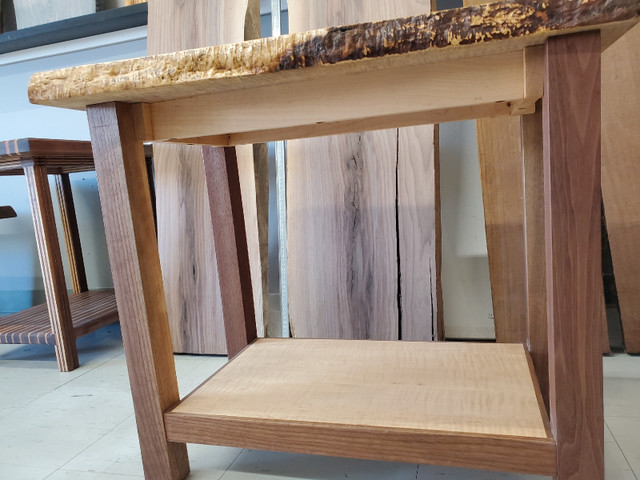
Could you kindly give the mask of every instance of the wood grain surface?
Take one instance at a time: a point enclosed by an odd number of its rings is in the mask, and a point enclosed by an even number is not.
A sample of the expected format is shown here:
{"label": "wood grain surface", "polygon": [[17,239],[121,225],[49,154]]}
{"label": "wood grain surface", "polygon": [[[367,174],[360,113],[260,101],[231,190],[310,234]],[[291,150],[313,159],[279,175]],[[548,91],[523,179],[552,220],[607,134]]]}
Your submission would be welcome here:
{"label": "wood grain surface", "polygon": [[[530,372],[527,353],[522,345],[428,342],[389,342],[356,340],[260,339],[251,345],[165,416],[169,438],[186,436],[189,426],[191,438],[207,443],[211,441],[267,448],[357,457],[440,463],[455,465],[469,464],[469,457],[476,457],[475,467],[551,473],[555,471],[553,440],[549,438],[546,414],[539,408],[535,379]],[[527,445],[526,449],[535,459],[524,460],[521,451],[508,461],[518,440]],[[443,445],[460,456],[454,459],[442,454]],[[271,445],[264,443],[265,430],[271,433]],[[517,442],[505,450],[505,438]],[[484,459],[476,458],[480,450],[486,454]],[[291,441],[304,433],[304,441]],[[454,443],[467,447],[463,453]]]}
{"label": "wood grain surface", "polygon": [[23,1],[18,0],[13,2],[16,16],[17,28],[21,29],[65,19],[90,14],[96,12],[96,3],[91,0],[66,0],[62,2],[55,0]]}
{"label": "wood grain surface", "polygon": [[[73,327],[76,338],[89,333],[119,320],[114,293],[112,289],[90,291],[69,295],[70,311],[73,323]],[[7,316],[0,317],[0,343],[19,344],[48,344],[55,345],[56,339],[51,327],[50,320],[46,304],[41,304]]]}
{"label": "wood grain surface", "polygon": [[541,100],[536,106],[536,113],[521,117],[521,133],[524,205],[524,229],[526,257],[526,316],[527,320],[526,343],[534,365],[544,403],[548,412],[549,406],[549,384],[547,311],[545,253],[544,192],[542,117],[542,105]]}
{"label": "wood grain surface", "polygon": [[[533,277],[527,274],[526,261],[532,262],[541,257],[530,256],[530,252],[525,253],[525,234],[523,199],[523,185],[516,180],[523,172],[520,164],[524,155],[534,154],[534,162],[538,162],[541,168],[541,152],[535,150],[542,145],[523,145],[525,136],[532,141],[536,134],[532,130],[525,132],[520,120],[513,117],[479,118],[476,123],[488,252],[496,340],[500,342],[527,342],[527,321],[538,325],[537,308],[528,306],[528,302],[544,305],[544,297],[532,298],[533,290],[540,288],[537,266],[532,267]],[[602,341],[604,354],[610,351],[606,313],[603,295],[602,314]],[[529,212],[534,216],[542,213],[542,199],[535,190],[531,205],[525,208],[540,209],[539,213]],[[484,0],[464,0],[464,6],[479,5],[489,2]],[[533,234],[534,242],[541,241],[542,230]],[[542,188],[542,177],[539,177],[539,185],[530,187],[535,189]],[[538,364],[540,356],[533,353],[534,363]],[[536,217],[535,222],[539,221],[543,230],[542,219]],[[538,224],[526,227],[537,230]],[[538,334],[546,334],[546,326]],[[538,172],[532,172],[533,178],[537,178]],[[527,248],[537,248],[529,242]],[[537,315],[532,319],[526,317],[530,314]],[[546,339],[543,352],[546,357]],[[528,281],[532,281],[534,285],[528,287]],[[531,153],[525,150],[531,148]]]}
{"label": "wood grain surface", "polygon": [[[433,127],[425,126],[409,129],[380,131],[288,142],[287,199],[288,206],[289,306],[293,334],[298,337],[398,339],[404,331],[411,339],[432,339],[435,329],[431,318],[437,314],[435,208]],[[430,1],[333,2],[322,0],[294,0],[289,2],[290,31],[296,32],[333,25],[418,14],[430,10]],[[407,276],[399,277],[402,267],[407,268]]]}
{"label": "wood grain surface", "polygon": [[551,424],[558,448],[558,480],[604,480],[604,433],[601,340],[599,335],[602,309],[600,150],[601,115],[600,102],[600,35],[598,31],[550,39],[546,45],[545,94],[543,101],[543,119],[546,271],[550,382],[550,410]]}
{"label": "wood grain surface", "polygon": [[182,480],[189,472],[186,445],[167,441],[163,421],[163,413],[179,401],[179,396],[157,244],[143,147],[139,139],[144,123],[137,118],[139,111],[129,105],[107,104],[87,108],[109,257],[113,278],[133,399],[145,478],[163,480]]}
{"label": "wood grain surface", "polygon": [[[154,149],[158,218],[158,240],[174,351],[186,353],[226,353],[223,316],[211,219],[204,176],[202,149],[195,146],[155,145]],[[252,21],[245,22],[246,18],[257,14],[253,10],[259,9],[258,1],[219,2],[208,0],[199,0],[185,3],[172,0],[158,0],[149,5],[149,19],[148,52],[152,54],[240,41],[259,36]],[[262,271],[258,237],[253,148],[245,146],[237,148],[242,181],[253,276],[255,285],[255,308],[258,323],[262,328]],[[265,158],[255,158],[256,162],[267,162]],[[248,32],[246,26],[254,29]]]}
{"label": "wood grain surface", "polygon": [[640,241],[640,194],[637,187],[637,180],[640,176],[640,138],[637,133],[640,126],[640,42],[640,28],[635,27],[603,53],[602,60],[602,133],[602,179],[603,199],[624,337],[626,351],[630,353],[640,353],[640,258],[637,254],[637,246]]}
{"label": "wood grain surface", "polygon": [[495,337],[498,342],[526,342],[527,314],[527,288],[524,225],[522,171],[522,155],[520,118],[511,116],[481,119],[476,121],[481,178],[492,298],[495,323]]}
{"label": "wood grain surface", "polygon": [[222,303],[228,357],[232,358],[236,355],[257,337],[249,254],[247,244],[238,163],[234,147],[221,148],[205,147],[203,151],[204,168],[216,249],[216,256],[220,282],[220,292]]}
{"label": "wood grain surface", "polygon": [[65,173],[55,176],[56,187],[56,191],[65,241],[66,248],[69,261],[70,274],[74,293],[86,292],[88,289],[80,238],[73,197],[69,175]]}
{"label": "wood grain surface", "polygon": [[[399,19],[329,28],[243,43],[204,48],[141,59],[133,59],[34,74],[29,85],[29,98],[34,103],[75,108],[106,101],[123,101],[134,92],[138,101],[159,101],[179,94],[188,97],[224,86],[256,86],[262,81],[274,82],[273,73],[280,72],[279,81],[293,77],[322,64],[325,72],[334,71],[325,67],[330,64],[357,67],[379,67],[380,63],[363,62],[356,60],[384,58],[387,65],[441,61],[448,59],[522,50],[526,46],[542,44],[547,37],[568,32],[601,28],[605,32],[620,35],[637,21],[638,13],[636,0],[593,0],[589,2],[574,0],[551,0],[544,2],[525,0],[518,3],[498,3],[456,9]],[[415,55],[395,55],[402,53],[415,53]],[[158,75],[159,67],[164,74]]]}
{"label": "wood grain surface", "polygon": [[73,326],[61,254],[47,174],[46,166],[36,164],[32,161],[27,160],[22,163],[26,179],[36,239],[36,244],[42,275],[51,329],[56,339],[55,350],[58,366],[61,371],[71,371],[79,366],[77,350],[75,342],[76,338]]}

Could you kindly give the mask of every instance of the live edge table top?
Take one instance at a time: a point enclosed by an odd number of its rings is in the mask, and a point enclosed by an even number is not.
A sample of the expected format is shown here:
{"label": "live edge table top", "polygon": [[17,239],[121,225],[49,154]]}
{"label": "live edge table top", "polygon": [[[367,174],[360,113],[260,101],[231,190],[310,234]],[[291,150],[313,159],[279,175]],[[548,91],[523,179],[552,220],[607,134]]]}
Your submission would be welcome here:
{"label": "live edge table top", "polygon": [[[140,135],[144,141],[179,141],[225,145],[353,131],[503,114],[530,113],[541,94],[541,74],[535,46],[542,45],[547,37],[601,29],[604,49],[639,20],[640,0],[524,0],[460,8],[406,18],[323,29],[283,36],[35,74],[29,84],[29,97],[32,103],[78,109],[106,102],[142,103],[145,133]],[[295,99],[294,105],[283,105],[283,98]],[[198,110],[200,117],[186,121]],[[382,98],[373,102],[364,99]]]}

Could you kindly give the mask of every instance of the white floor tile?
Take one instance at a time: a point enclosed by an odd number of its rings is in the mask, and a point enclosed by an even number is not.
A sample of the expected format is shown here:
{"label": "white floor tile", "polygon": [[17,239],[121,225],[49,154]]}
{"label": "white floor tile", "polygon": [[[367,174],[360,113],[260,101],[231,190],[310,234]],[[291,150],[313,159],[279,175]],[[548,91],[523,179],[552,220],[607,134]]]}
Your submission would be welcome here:
{"label": "white floor tile", "polygon": [[63,470],[98,473],[143,476],[143,471],[136,426],[134,417],[130,416],[112,430],[100,438],[64,465]]}
{"label": "white floor tile", "polygon": [[143,479],[144,477],[140,476],[136,476],[89,472],[82,472],[62,469],[57,471],[45,480],[126,480]]}
{"label": "white floor tile", "polygon": [[104,433],[90,426],[74,425],[59,425],[48,423],[46,417],[31,418],[15,414],[0,419],[0,463],[38,468],[59,468],[73,458],[90,444],[99,439]]}
{"label": "white floor tile", "polygon": [[245,450],[238,457],[226,473],[222,476],[220,480],[272,480],[276,478],[291,479],[327,479],[376,480],[415,479],[417,465],[399,463],[359,460],[285,453]]}
{"label": "white floor tile", "polygon": [[0,478],[10,480],[43,480],[53,473],[54,469],[31,467],[33,466],[4,464],[0,462]]}
{"label": "white floor tile", "polygon": [[[118,326],[110,326],[80,340],[81,368],[69,373],[58,372],[52,347],[43,346],[22,346],[0,345],[0,480],[114,480],[141,479],[143,474],[127,371]],[[189,480],[349,479],[422,480],[434,479],[469,480],[537,480],[545,477],[489,472],[467,469],[345,459],[325,457],[245,450],[234,448],[188,445],[192,471]],[[607,480],[640,480],[640,358],[619,354],[604,358],[605,388],[605,464]],[[184,396],[226,363],[225,357],[179,355],[175,357],[180,392]]]}
{"label": "white floor tile", "polygon": [[629,465],[636,476],[640,478],[640,418],[607,417],[605,420],[614,437],[616,442]]}

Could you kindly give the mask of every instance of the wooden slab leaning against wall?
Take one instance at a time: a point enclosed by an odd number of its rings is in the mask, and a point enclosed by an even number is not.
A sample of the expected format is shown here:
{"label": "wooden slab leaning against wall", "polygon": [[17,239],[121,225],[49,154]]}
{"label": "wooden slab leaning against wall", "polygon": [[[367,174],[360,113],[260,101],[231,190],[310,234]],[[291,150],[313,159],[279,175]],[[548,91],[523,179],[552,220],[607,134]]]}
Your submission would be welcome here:
{"label": "wooden slab leaning against wall", "polygon": [[[218,354],[226,353],[222,306],[220,295],[212,226],[204,174],[202,148],[197,146],[171,145],[155,145],[154,158],[158,215],[158,242],[174,351],[185,353]],[[236,42],[260,37],[259,0],[241,0],[230,2],[211,0],[194,0],[187,2],[175,0],[156,0],[149,3],[148,54],[163,53],[198,47]],[[254,177],[254,161],[259,165],[266,163],[266,150],[259,148],[254,149],[249,144],[236,148],[239,166],[253,283],[255,308],[258,331],[263,333],[263,278],[262,264],[266,265],[266,213],[263,206],[260,221],[257,217],[256,183]],[[260,195],[269,196],[263,182],[269,179],[261,166]],[[258,222],[262,225],[260,241],[258,231]],[[260,204],[266,206],[268,199],[260,199]]]}
{"label": "wooden slab leaning against wall", "polygon": [[[533,312],[547,313],[538,307],[545,303],[537,288],[545,281],[536,268],[527,269],[528,246],[525,240],[525,225],[526,219],[523,186],[523,157],[526,153],[521,142],[521,118],[514,116],[493,117],[476,120],[477,138],[481,177],[486,233],[496,340],[500,342],[523,342],[527,340],[528,316]],[[593,333],[602,336],[603,353],[610,352],[605,306],[603,293],[601,332]],[[479,5],[491,2],[484,0],[462,0],[465,6]],[[544,325],[536,319],[534,324]],[[535,273],[535,278],[528,276]],[[529,209],[537,207],[529,205]]]}
{"label": "wooden slab leaning against wall", "polygon": [[640,174],[640,74],[640,28],[635,26],[606,51],[602,55],[602,131],[602,178],[603,200],[615,277],[626,352],[635,354],[640,353],[640,256],[637,251],[640,240],[640,190],[637,185]]}
{"label": "wooden slab leaning against wall", "polygon": [[[443,338],[440,282],[438,166],[433,125],[300,140],[289,141],[287,176],[289,279],[289,303],[293,336],[314,337],[430,340]],[[288,0],[290,32],[298,32],[323,27],[428,13],[431,7],[429,0]]]}

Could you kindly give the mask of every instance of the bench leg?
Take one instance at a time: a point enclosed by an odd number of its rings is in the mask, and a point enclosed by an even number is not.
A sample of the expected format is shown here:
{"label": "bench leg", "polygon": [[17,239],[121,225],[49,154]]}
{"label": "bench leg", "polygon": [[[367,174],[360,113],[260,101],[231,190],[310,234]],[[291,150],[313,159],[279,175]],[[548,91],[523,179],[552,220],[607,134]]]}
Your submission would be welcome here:
{"label": "bench leg", "polygon": [[145,475],[147,480],[182,480],[189,472],[189,463],[185,444],[168,442],[166,438],[163,413],[179,401],[179,396],[163,287],[143,146],[137,131],[143,124],[137,116],[141,112],[134,105],[109,103],[88,107],[87,109],[108,249],[124,343]]}
{"label": "bench leg", "polygon": [[55,349],[58,366],[61,371],[71,371],[79,366],[78,356],[75,342],[76,338],[73,326],[61,255],[46,168],[31,161],[24,161],[23,166],[27,182],[29,198],[33,219],[38,253],[40,261],[51,327],[56,339]]}
{"label": "bench leg", "polygon": [[249,258],[236,153],[234,147],[225,148],[203,147],[203,157],[206,182],[214,234],[215,247],[228,353],[230,360],[257,337],[257,333]]}
{"label": "bench leg", "polygon": [[73,289],[74,293],[79,293],[88,291],[87,282],[77,221],[70,181],[69,174],[64,173],[55,176],[57,197],[60,210],[61,217],[69,263]]}
{"label": "bench leg", "polygon": [[602,360],[601,336],[593,333],[601,331],[601,250],[600,137],[600,57],[601,45],[599,31],[552,38],[546,42],[543,109],[543,135],[546,274],[550,380],[549,397],[551,427],[557,442],[558,480],[604,480],[604,438]]}

